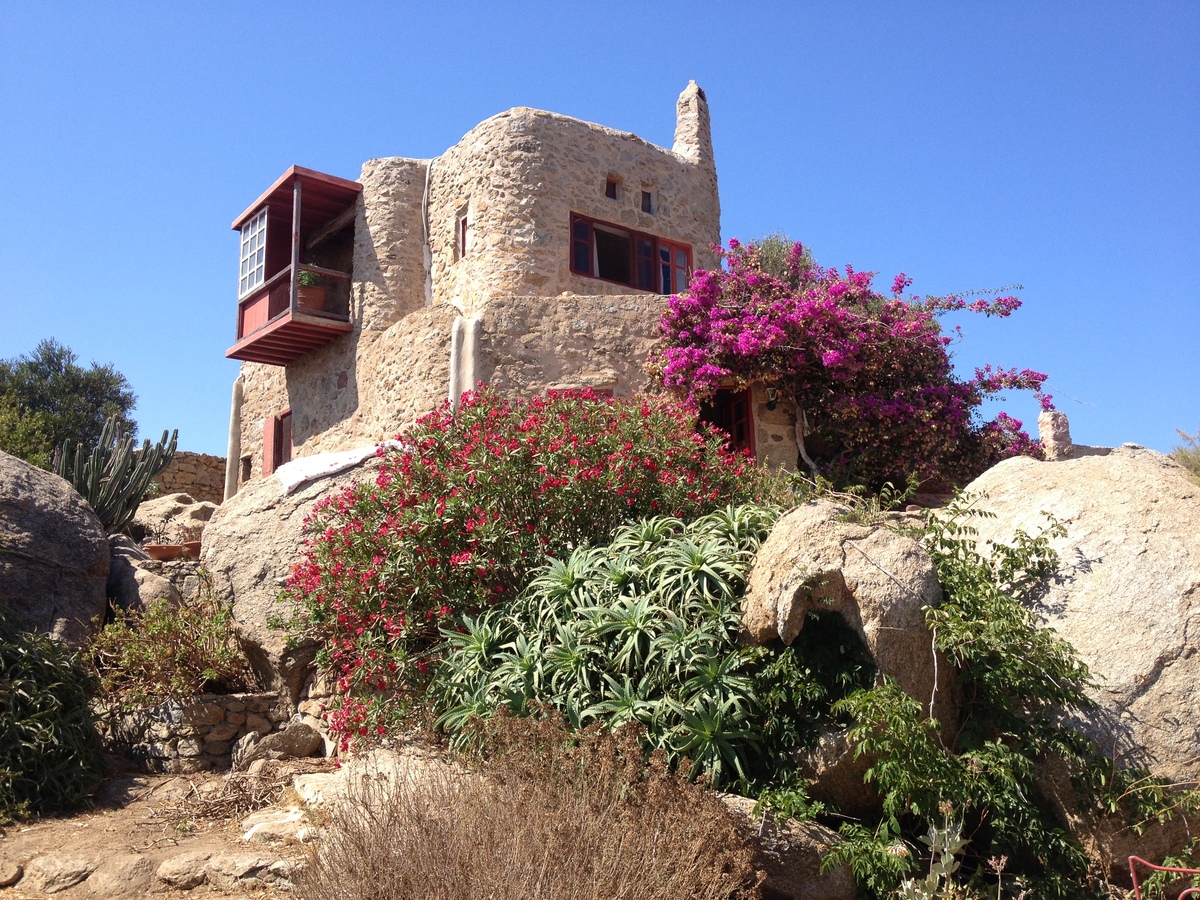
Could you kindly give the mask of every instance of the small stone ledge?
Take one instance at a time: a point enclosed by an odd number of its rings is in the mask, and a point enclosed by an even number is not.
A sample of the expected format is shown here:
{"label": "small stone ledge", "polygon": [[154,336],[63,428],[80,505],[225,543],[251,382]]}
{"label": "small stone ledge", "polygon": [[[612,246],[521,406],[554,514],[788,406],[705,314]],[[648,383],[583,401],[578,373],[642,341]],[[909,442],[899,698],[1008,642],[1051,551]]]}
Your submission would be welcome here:
{"label": "small stone ledge", "polygon": [[276,692],[264,693],[219,695],[205,694],[136,711],[101,714],[104,721],[103,739],[107,749],[136,763],[147,772],[181,774],[203,771],[228,770],[231,766],[232,747],[249,731],[264,736],[281,728],[291,716]]}

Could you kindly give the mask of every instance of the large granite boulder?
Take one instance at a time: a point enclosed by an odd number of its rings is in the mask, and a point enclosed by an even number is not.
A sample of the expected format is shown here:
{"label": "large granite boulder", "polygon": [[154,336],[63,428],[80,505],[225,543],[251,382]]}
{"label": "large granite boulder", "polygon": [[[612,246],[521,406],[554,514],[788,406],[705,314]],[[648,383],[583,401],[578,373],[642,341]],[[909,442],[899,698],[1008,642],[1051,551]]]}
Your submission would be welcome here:
{"label": "large granite boulder", "polygon": [[[1099,706],[1076,721],[1118,765],[1142,767],[1163,778],[1184,783],[1200,778],[1200,575],[1200,490],[1170,458],[1131,444],[1102,455],[1086,455],[1051,463],[1016,457],[1001,463],[977,478],[966,490],[977,497],[976,508],[996,516],[973,519],[980,542],[1009,542],[1017,529],[1036,534],[1047,526],[1046,512],[1065,527],[1067,536],[1051,540],[1060,557],[1060,571],[1042,601],[1045,621],[1074,646],[1100,684],[1093,695]],[[1180,849],[1199,822],[1179,819],[1136,836],[1122,819],[1098,820],[1079,814],[1067,774],[1049,764],[1043,774],[1042,787],[1055,800],[1066,825],[1097,859],[1119,873],[1131,852],[1151,860]]]}
{"label": "large granite boulder", "polygon": [[750,637],[759,644],[779,640],[790,645],[802,631],[809,613],[826,611],[838,614],[863,642],[879,672],[894,678],[904,691],[924,704],[944,723],[952,722],[956,714],[951,668],[933,654],[931,637],[922,608],[940,603],[942,594],[932,562],[918,542],[879,525],[862,525],[841,520],[847,511],[834,502],[819,500],[807,502],[781,517],[759,549],[748,579],[742,608],[743,622]]}
{"label": "large granite boulder", "polygon": [[0,451],[0,607],[8,613],[11,625],[21,630],[48,634],[71,645],[81,644],[106,612],[105,586],[109,570],[109,546],[101,523],[93,510],[65,480]]}
{"label": "large granite boulder", "polygon": [[197,500],[187,493],[179,492],[143,501],[137,509],[130,530],[136,537],[158,543],[174,544],[199,538],[218,506],[211,502]]}
{"label": "large granite boulder", "polygon": [[1043,601],[1047,623],[1073,645],[1101,683],[1095,697],[1101,708],[1084,724],[1108,752],[1115,752],[1121,762],[1145,766],[1165,777],[1184,781],[1200,775],[1200,514],[1200,487],[1190,482],[1181,467],[1161,454],[1128,444],[1111,452],[1047,464],[1019,456],[991,468],[968,486],[967,493],[980,496],[975,507],[994,516],[973,519],[979,541],[1009,542],[1017,529],[1036,534],[1045,528],[1047,512],[1066,528],[1066,536],[1052,541],[1060,559],[1060,572]]}
{"label": "large granite boulder", "polygon": [[212,588],[219,599],[232,606],[240,643],[265,688],[279,691],[295,705],[315,659],[316,647],[310,642],[289,646],[288,634],[268,624],[275,617],[286,617],[292,611],[277,601],[293,565],[298,559],[304,541],[303,522],[318,500],[347,486],[378,463],[373,456],[364,465],[307,483],[291,493],[285,493],[277,475],[249,482],[216,510],[205,529],[201,559],[211,578]]}
{"label": "large granite boulder", "polygon": [[[932,649],[932,636],[925,624],[924,607],[939,604],[942,596],[932,561],[916,541],[879,525],[863,525],[842,521],[848,511],[834,502],[819,500],[803,504],[782,517],[760,547],[748,579],[742,610],[743,623],[750,640],[764,644],[779,640],[792,645],[813,614],[835,614],[856,634],[879,672],[894,678],[900,687],[934,715],[949,733],[957,727],[958,693],[953,667]],[[796,758],[799,772],[811,782],[810,794],[849,815],[866,815],[878,808],[879,798],[863,777],[874,760],[854,753],[844,733],[832,729]]]}

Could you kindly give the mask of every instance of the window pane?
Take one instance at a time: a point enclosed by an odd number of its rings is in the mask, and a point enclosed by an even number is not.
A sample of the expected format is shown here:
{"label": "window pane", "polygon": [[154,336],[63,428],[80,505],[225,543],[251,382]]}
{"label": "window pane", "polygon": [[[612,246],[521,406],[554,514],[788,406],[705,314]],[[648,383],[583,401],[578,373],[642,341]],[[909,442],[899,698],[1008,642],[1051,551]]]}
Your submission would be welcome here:
{"label": "window pane", "polygon": [[582,274],[593,274],[591,270],[591,250],[589,242],[577,240],[573,242],[573,270]]}

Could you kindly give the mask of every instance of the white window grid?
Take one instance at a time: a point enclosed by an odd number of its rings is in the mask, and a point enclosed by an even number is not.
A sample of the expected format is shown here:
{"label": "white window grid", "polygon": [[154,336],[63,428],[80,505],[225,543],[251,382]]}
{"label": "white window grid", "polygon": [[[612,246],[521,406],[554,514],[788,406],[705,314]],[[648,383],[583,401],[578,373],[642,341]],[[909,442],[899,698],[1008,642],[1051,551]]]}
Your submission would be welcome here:
{"label": "white window grid", "polygon": [[268,209],[264,208],[242,227],[241,232],[239,279],[239,297],[243,297],[265,281],[265,258],[267,217]]}

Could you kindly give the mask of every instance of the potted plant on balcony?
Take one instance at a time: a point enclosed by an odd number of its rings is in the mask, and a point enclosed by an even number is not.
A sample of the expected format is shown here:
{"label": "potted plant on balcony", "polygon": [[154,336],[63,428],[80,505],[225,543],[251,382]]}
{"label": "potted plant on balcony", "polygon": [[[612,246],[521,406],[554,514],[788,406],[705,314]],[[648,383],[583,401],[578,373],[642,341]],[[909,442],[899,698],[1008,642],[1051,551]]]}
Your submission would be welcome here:
{"label": "potted plant on balcony", "polygon": [[326,290],[322,285],[322,279],[320,274],[302,268],[297,277],[297,304],[300,308],[310,310],[324,310]]}

